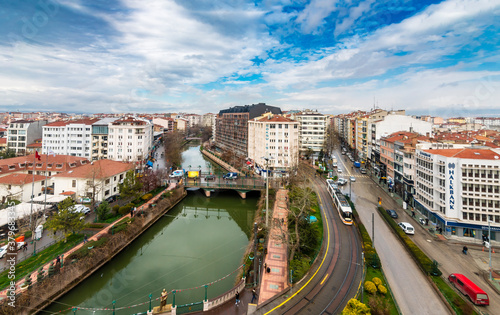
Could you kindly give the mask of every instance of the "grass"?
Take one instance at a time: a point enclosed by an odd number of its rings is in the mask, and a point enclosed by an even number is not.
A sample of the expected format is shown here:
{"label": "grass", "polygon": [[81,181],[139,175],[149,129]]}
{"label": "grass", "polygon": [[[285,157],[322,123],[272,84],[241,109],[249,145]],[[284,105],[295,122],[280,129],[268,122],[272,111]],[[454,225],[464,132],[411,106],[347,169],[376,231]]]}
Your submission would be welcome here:
{"label": "grass", "polygon": [[[83,241],[83,234],[78,234],[69,236],[66,244],[63,240],[50,246],[33,256],[23,261],[16,265],[15,273],[15,282],[25,277],[27,274],[32,273],[48,262],[54,259],[59,255],[64,253],[78,244]],[[14,279],[9,279],[8,274],[9,270],[4,270],[0,275],[0,288],[4,288],[8,286],[11,280],[13,281]]]}

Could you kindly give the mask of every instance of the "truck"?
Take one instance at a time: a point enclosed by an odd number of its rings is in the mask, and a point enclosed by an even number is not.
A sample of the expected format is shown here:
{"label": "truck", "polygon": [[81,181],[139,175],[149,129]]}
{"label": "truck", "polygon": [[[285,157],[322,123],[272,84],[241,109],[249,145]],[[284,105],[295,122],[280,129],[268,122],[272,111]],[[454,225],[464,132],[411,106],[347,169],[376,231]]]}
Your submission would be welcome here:
{"label": "truck", "polygon": [[356,161],[354,163],[354,167],[359,168],[360,168],[361,165],[360,162]]}

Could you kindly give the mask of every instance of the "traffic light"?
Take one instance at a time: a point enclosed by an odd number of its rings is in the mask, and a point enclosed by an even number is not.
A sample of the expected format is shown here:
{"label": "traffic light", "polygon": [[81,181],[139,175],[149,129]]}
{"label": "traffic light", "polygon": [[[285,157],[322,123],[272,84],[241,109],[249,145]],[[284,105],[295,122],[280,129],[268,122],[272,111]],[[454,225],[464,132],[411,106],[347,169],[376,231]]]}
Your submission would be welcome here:
{"label": "traffic light", "polygon": [[382,202],[382,198],[380,197],[378,197],[378,203],[380,206]]}

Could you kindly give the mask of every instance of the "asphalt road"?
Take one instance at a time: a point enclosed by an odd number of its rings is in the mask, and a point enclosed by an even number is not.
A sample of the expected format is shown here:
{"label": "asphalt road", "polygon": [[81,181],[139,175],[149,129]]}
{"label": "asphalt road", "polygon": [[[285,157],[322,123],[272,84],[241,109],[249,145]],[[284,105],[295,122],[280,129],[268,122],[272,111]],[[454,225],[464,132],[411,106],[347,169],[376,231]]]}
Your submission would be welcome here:
{"label": "asphalt road", "polygon": [[[371,236],[372,234],[372,213],[374,213],[374,229],[375,247],[379,255],[383,268],[385,274],[402,313],[403,314],[450,314],[447,308],[441,300],[421,271],[392,231],[386,224],[376,210],[377,197],[383,195],[382,191],[368,176],[360,174],[357,169],[351,169],[351,162],[341,158],[338,158],[338,162],[344,171],[344,177],[352,175],[356,176],[356,182],[351,183],[352,198],[361,219]],[[349,191],[349,184],[343,187],[344,192]],[[337,157],[345,157],[340,155],[340,152],[336,152]]]}

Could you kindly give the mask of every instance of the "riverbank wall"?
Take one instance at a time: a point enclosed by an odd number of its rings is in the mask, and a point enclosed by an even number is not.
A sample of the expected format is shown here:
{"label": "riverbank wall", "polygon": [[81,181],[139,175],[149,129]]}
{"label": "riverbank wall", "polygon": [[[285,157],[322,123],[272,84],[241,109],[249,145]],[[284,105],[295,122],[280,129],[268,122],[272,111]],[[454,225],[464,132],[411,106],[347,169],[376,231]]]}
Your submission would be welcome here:
{"label": "riverbank wall", "polygon": [[[112,259],[161,218],[182,200],[184,199],[187,194],[182,185],[172,190],[163,192],[159,194],[155,204],[150,204],[145,209],[141,210],[140,216],[136,216],[127,229],[114,235],[106,234],[102,236],[109,238],[105,246],[92,250],[87,257],[75,262],[65,262],[64,266],[59,273],[45,279],[40,283],[36,283],[29,289],[16,296],[15,308],[8,305],[8,299],[1,302],[0,314],[35,314],[41,311],[54,301],[61,297],[83,281]],[[164,193],[171,194],[171,196],[162,199]]]}

